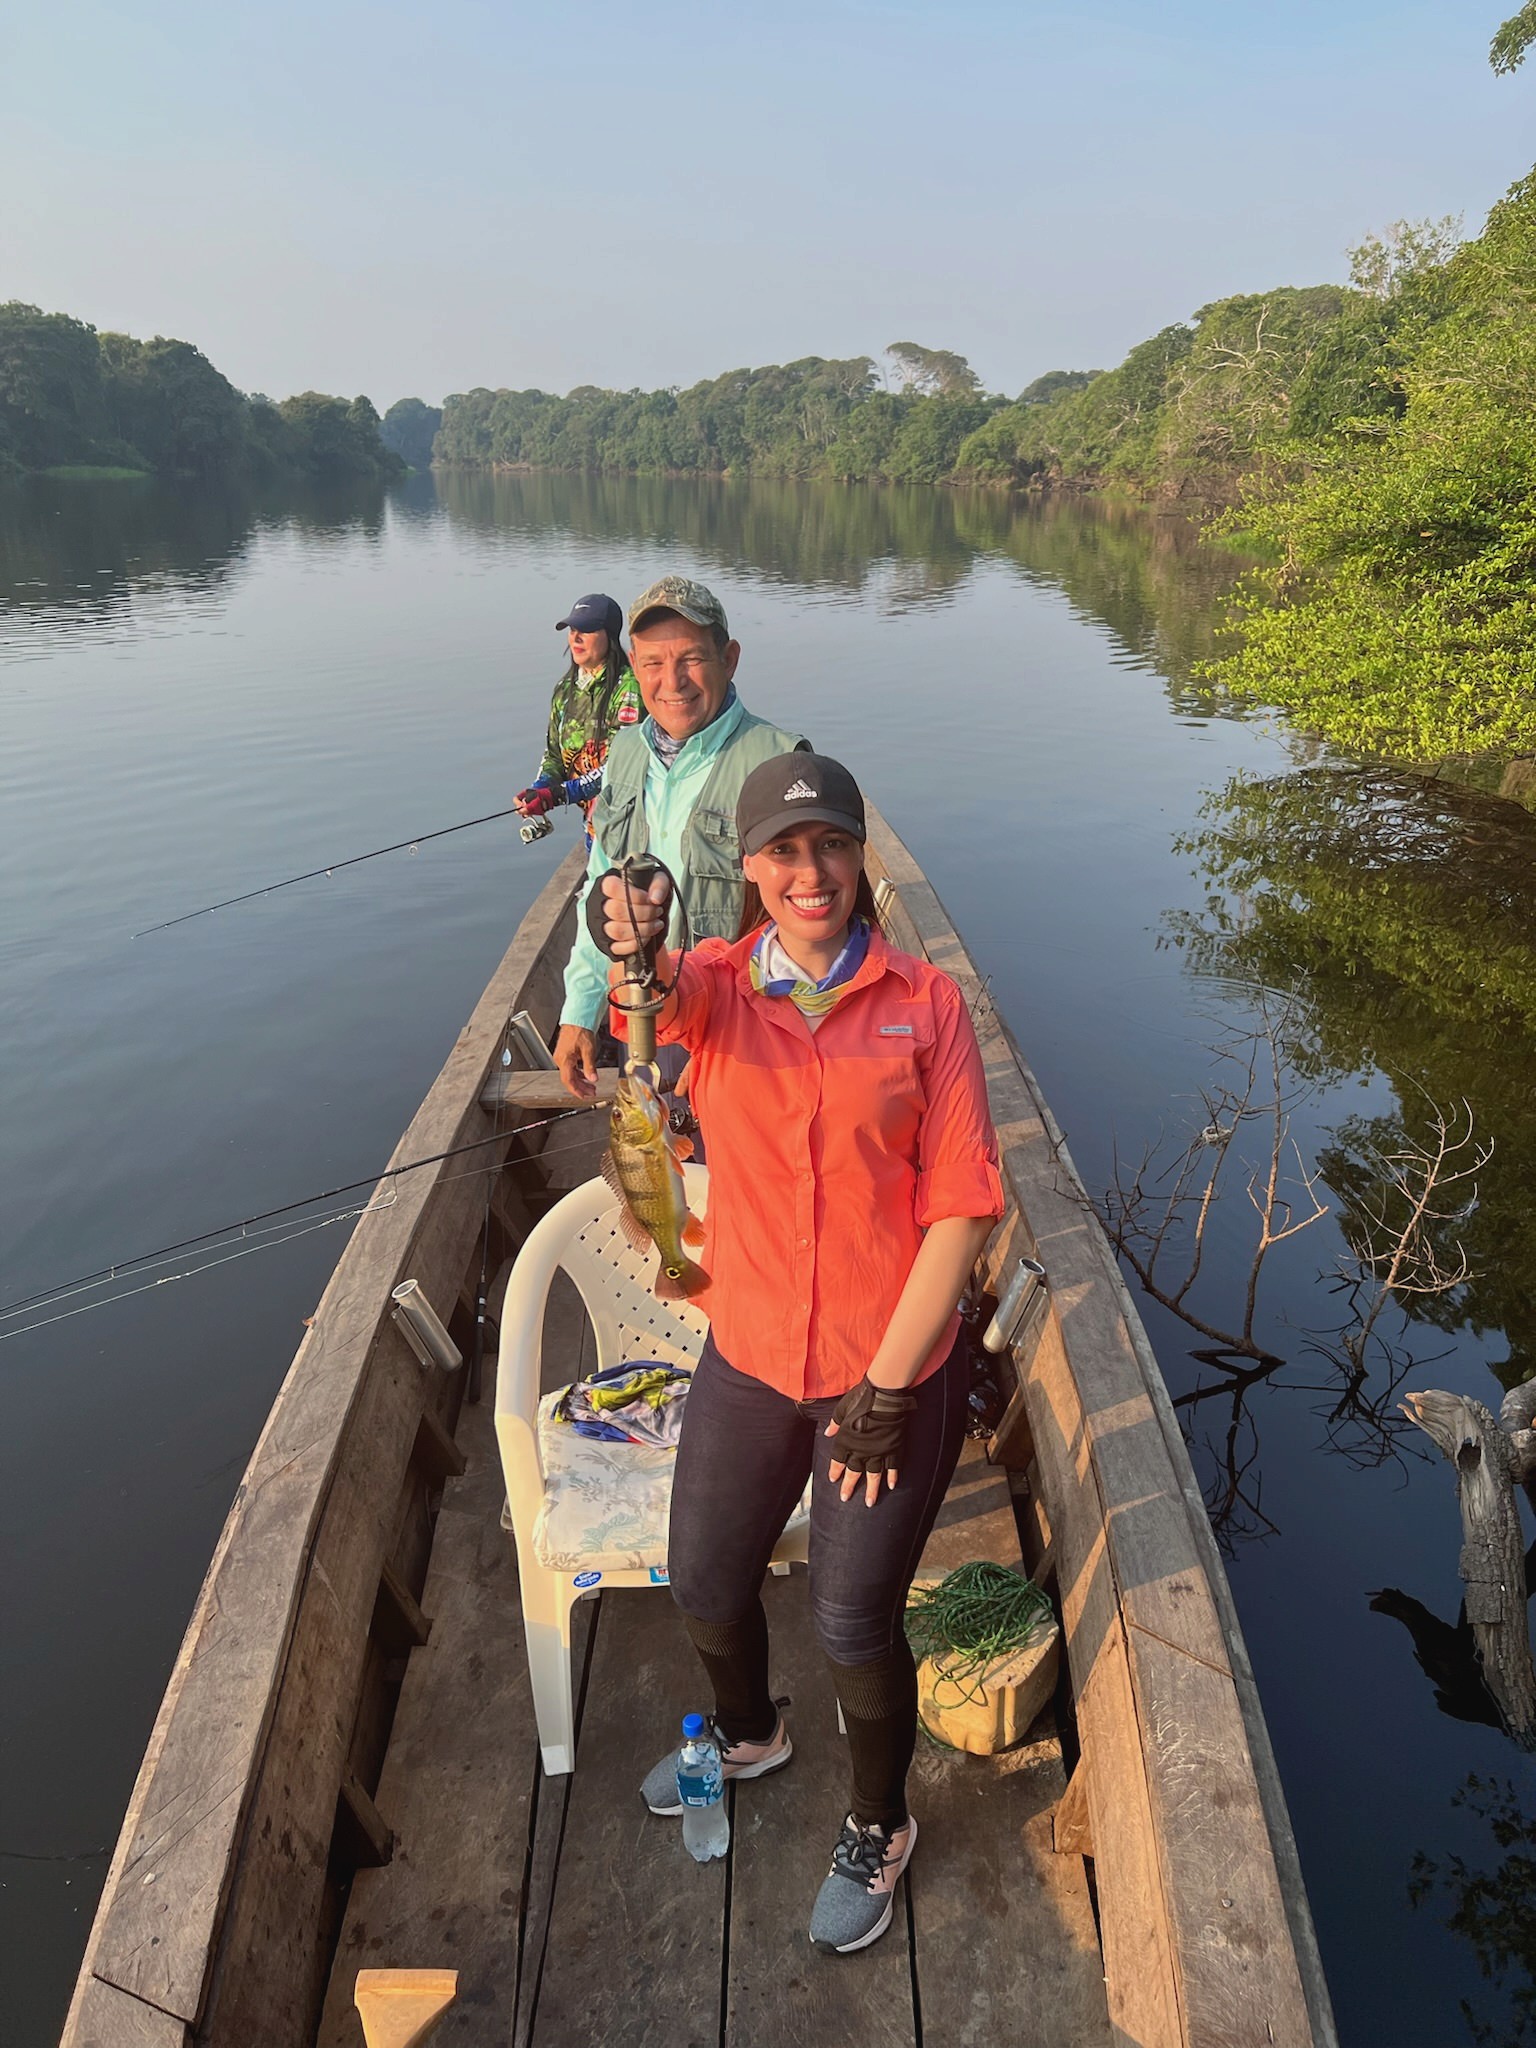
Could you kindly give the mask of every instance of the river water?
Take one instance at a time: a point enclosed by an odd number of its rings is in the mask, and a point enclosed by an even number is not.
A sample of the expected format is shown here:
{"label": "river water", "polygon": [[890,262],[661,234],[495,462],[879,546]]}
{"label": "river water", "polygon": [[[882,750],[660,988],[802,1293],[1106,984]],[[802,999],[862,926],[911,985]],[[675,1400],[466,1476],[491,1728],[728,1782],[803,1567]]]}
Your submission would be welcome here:
{"label": "river water", "polygon": [[[188,497],[149,485],[26,485],[0,495],[0,1276],[0,1305],[378,1169],[574,826],[527,850],[505,822],[425,844],[146,938],[134,932],[218,898],[498,808],[535,771],[565,605],[593,587],[627,598],[666,569],[698,575],[722,595],[742,647],[745,700],[847,760],[927,868],[1039,1073],[1091,1191],[1139,1188],[1151,1231],[1194,1134],[1235,1124],[1188,1307],[1218,1339],[1148,1302],[1145,1313],[1223,1541],[1283,1774],[1346,2044],[1523,2040],[1536,1984],[1536,1786],[1528,1760],[1494,1727],[1457,1630],[1459,1529],[1450,1470],[1394,1412],[1404,1390],[1445,1385],[1486,1398],[1535,1369],[1530,1191],[1536,1160],[1536,821],[1516,805],[1452,786],[1357,772],[1211,696],[1193,676],[1233,569],[1172,516],[924,491],[579,479],[423,477],[383,494],[269,503]],[[121,1284],[111,1306],[83,1293],[0,1319],[0,1504],[10,1617],[0,1645],[0,1935],[14,2048],[53,2040],[150,1723],[234,1486],[342,1240],[327,1203],[192,1278],[187,1254]],[[1390,1160],[1412,1181],[1438,1108],[1495,1150],[1473,1179],[1441,1180],[1432,1235],[1440,1275],[1467,1278],[1361,1327],[1360,1259]],[[1272,1045],[1287,1106],[1281,1197],[1328,1212],[1267,1254],[1246,1353],[1237,1353],[1257,1226],[1243,1183],[1272,1153]],[[1189,1263],[1188,1223],[1166,1234],[1156,1276],[1172,1295]]]}

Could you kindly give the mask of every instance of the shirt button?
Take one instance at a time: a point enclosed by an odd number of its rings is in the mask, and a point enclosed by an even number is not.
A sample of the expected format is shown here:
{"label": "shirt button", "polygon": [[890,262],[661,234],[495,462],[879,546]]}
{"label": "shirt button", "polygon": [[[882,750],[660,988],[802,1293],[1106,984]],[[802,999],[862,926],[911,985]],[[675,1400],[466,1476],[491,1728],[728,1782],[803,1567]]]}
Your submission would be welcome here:
{"label": "shirt button", "polygon": [[803,1237],[799,1241],[800,1248],[808,1248],[810,1243],[810,1239]]}

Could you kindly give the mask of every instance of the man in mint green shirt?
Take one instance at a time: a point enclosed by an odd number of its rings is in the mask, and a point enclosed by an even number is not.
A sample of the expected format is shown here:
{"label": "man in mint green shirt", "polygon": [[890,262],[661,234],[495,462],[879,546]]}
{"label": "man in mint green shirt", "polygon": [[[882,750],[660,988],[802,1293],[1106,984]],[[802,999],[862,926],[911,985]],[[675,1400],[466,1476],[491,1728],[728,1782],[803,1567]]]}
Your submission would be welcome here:
{"label": "man in mint green shirt", "polygon": [[[590,821],[593,839],[583,900],[594,879],[633,853],[650,852],[676,877],[692,937],[736,936],[744,889],[734,818],[736,798],[748,774],[763,761],[810,745],[804,737],[775,727],[747,711],[733,687],[741,648],[730,636],[723,605],[705,586],[679,576],[665,576],[641,594],[629,611],[631,660],[647,715],[638,725],[620,729],[611,743]],[[607,966],[579,912],[554,1054],[565,1085],[579,1100],[595,1097],[595,1031],[606,1010]],[[669,937],[675,945],[681,939],[681,910]]]}

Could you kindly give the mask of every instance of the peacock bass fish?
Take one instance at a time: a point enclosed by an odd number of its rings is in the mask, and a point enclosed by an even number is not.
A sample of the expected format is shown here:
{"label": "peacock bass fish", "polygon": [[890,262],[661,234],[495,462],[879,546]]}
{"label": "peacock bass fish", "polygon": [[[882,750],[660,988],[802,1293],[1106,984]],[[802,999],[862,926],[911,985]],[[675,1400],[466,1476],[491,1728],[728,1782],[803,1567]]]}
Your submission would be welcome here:
{"label": "peacock bass fish", "polygon": [[653,1291],[660,1300],[692,1299],[711,1284],[707,1272],[687,1255],[685,1248],[703,1243],[703,1226],[689,1211],[680,1162],[693,1153],[690,1141],[672,1134],[648,1068],[634,1063],[623,1070],[618,1081],[610,1119],[610,1148],[602,1160],[603,1177],[621,1198],[619,1221],[633,1247],[647,1253],[654,1244],[662,1259]]}

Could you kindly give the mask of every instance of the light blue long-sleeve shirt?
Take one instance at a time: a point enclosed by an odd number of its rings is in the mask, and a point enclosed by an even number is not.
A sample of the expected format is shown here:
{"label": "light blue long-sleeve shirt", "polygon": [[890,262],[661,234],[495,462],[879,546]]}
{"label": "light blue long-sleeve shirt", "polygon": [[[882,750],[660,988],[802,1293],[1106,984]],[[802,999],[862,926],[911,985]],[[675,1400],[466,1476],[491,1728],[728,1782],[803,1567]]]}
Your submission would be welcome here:
{"label": "light blue long-sleeve shirt", "polygon": [[[684,741],[670,770],[655,749],[655,722],[647,716],[640,727],[648,752],[643,798],[649,850],[677,877],[684,875],[682,834],[722,749],[738,728],[746,711],[733,692],[722,712],[707,726]],[[585,897],[594,880],[612,865],[595,840],[589,856],[588,871],[578,906],[577,935],[565,974],[561,1024],[594,1030],[606,1010],[608,963],[590,936],[584,916]],[[668,943],[677,946],[682,936],[681,911],[675,905]]]}

